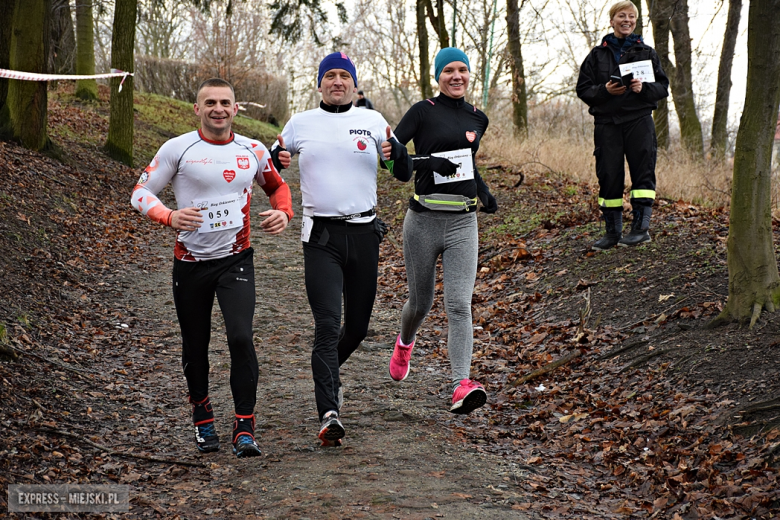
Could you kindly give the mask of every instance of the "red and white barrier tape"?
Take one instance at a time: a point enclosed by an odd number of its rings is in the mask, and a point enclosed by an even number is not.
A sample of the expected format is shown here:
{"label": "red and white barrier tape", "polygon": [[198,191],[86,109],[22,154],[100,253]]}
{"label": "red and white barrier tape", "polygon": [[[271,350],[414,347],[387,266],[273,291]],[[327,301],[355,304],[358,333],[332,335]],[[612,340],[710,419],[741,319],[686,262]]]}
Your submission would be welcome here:
{"label": "red and white barrier tape", "polygon": [[24,72],[9,70],[0,68],[0,78],[4,78],[11,79],[29,81],[44,81],[67,80],[99,79],[117,77],[123,77],[118,89],[121,93],[123,83],[128,76],[133,76],[133,73],[111,68],[111,73],[88,75],[61,75]]}

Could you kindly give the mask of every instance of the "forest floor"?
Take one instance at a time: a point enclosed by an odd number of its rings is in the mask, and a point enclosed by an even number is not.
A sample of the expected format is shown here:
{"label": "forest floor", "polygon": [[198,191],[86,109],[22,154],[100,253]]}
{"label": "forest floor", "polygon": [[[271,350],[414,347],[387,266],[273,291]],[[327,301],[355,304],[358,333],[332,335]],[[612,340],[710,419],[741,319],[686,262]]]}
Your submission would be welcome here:
{"label": "forest floor", "polygon": [[[130,513],[91,515],[106,518],[681,518],[774,518],[780,515],[780,429],[780,315],[764,313],[752,331],[734,325],[707,329],[727,299],[727,211],[659,199],[649,245],[594,254],[587,246],[601,234],[590,186],[575,183],[563,175],[522,172],[479,158],[501,209],[496,215],[480,214],[481,242],[473,304],[475,331],[473,378],[486,385],[488,405],[466,417],[450,415],[446,331],[440,294],[419,336],[408,380],[393,383],[386,370],[406,294],[400,230],[410,187],[381,175],[379,213],[392,229],[382,246],[378,296],[368,338],[343,368],[345,444],[342,448],[320,448],[309,361],[314,327],[305,294],[298,217],[280,238],[254,233],[257,296],[255,338],[260,367],[256,432],[264,456],[240,461],[230,451],[231,405],[228,356],[220,314],[215,307],[211,351],[211,395],[224,448],[206,456],[196,452],[180,361],[180,338],[170,291],[173,234],[136,214],[129,205],[130,191],[141,170],[120,166],[99,152],[99,140],[84,140],[84,132],[100,134],[107,110],[104,104],[84,106],[68,100],[67,90],[49,103],[54,133],[67,156],[62,162],[0,142],[0,167],[6,178],[0,193],[0,292],[0,350],[7,352],[0,366],[0,485],[44,483],[130,484]],[[173,130],[143,120],[149,97],[137,99],[144,162]],[[7,513],[6,494],[0,494],[1,517],[60,518],[68,515]],[[299,209],[300,186],[295,168],[283,172]],[[529,374],[561,358],[569,362],[529,380]],[[253,216],[268,203],[257,195]]]}

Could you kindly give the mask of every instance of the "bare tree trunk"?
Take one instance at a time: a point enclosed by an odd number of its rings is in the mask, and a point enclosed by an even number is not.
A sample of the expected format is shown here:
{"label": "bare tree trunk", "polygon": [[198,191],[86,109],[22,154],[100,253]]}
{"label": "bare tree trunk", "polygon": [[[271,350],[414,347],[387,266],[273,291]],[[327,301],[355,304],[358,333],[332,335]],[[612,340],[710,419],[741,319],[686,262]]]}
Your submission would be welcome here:
{"label": "bare tree trunk", "polygon": [[[93,75],[95,71],[94,44],[93,5],[92,0],[77,0],[76,5],[76,36],[77,42],[76,73],[80,75]],[[82,99],[89,100],[98,98],[97,82],[93,79],[88,80],[78,80],[76,84],[76,96]]]}
{"label": "bare tree trunk", "polygon": [[519,26],[519,13],[524,1],[518,8],[518,0],[507,0],[507,14],[506,19],[508,31],[508,46],[510,57],[510,68],[512,79],[512,91],[513,121],[515,135],[524,138],[528,133],[528,126],[527,119],[528,115],[527,96]]}
{"label": "bare tree trunk", "polygon": [[[656,53],[658,54],[662,67],[667,74],[671,85],[675,79],[675,68],[669,58],[669,18],[672,14],[668,0],[653,0],[649,14],[651,19]],[[654,112],[653,116],[657,137],[658,148],[667,149],[669,145],[669,118],[668,97],[658,101],[658,107]]]}
{"label": "bare tree trunk", "polygon": [[773,313],[780,301],[780,279],[773,243],[771,204],[771,153],[780,100],[780,29],[775,16],[780,10],[780,0],[752,0],[750,4],[748,26],[748,71],[745,104],[737,134],[728,244],[729,291],[726,307],[713,324],[734,320],[744,323],[750,318],[750,328],[754,325],[762,309]]}
{"label": "bare tree trunk", "polygon": [[[16,0],[10,51],[10,68],[19,71],[41,73],[47,73],[50,13],[50,0]],[[10,120],[12,138],[19,141],[28,149],[39,151],[49,147],[50,143],[47,133],[47,82],[40,82],[11,80],[8,87],[7,102]]]}
{"label": "bare tree trunk", "polygon": [[642,5],[642,0],[631,0],[634,4],[637,9],[638,13],[634,33],[638,35],[643,35],[643,28]]}
{"label": "bare tree trunk", "polygon": [[692,82],[692,58],[691,39],[689,27],[688,0],[677,0],[674,5],[670,26],[674,43],[674,51],[676,66],[674,71],[675,79],[671,83],[673,97],[680,125],[682,143],[684,148],[696,156],[703,157],[703,138],[701,125],[696,112]]}
{"label": "bare tree trunk", "polygon": [[428,44],[428,36],[425,11],[426,5],[431,0],[417,0],[416,7],[416,19],[420,58],[420,91],[423,100],[432,97],[433,93],[430,81],[431,77]]}
{"label": "bare tree trunk", "polygon": [[444,14],[444,0],[437,0],[437,34],[439,38],[440,48],[445,48],[450,46],[448,33],[446,29],[446,22]]}
{"label": "bare tree trunk", "polygon": [[446,21],[444,15],[444,0],[436,0],[436,14],[434,14],[434,10],[432,0],[425,0],[427,15],[438,37],[440,48],[445,48],[449,46],[449,36],[446,27]]}
{"label": "bare tree trunk", "polygon": [[[122,92],[118,90],[121,78],[111,78],[110,83],[111,89],[109,131],[105,149],[111,157],[130,166],[133,165],[133,82],[132,76],[127,76],[124,82]],[[137,0],[117,0],[115,6],[112,41],[112,50],[111,63],[113,68],[129,72],[135,70],[133,65]]]}
{"label": "bare tree trunk", "polygon": [[76,48],[73,23],[73,19],[71,13],[69,0],[52,0],[51,29],[51,44],[49,70],[53,73],[72,74],[74,71],[75,46]]}
{"label": "bare tree trunk", "polygon": [[722,160],[725,156],[727,140],[727,127],[728,111],[730,96],[732,67],[742,7],[742,0],[729,0],[729,9],[719,66],[717,86],[710,147],[715,158]]}
{"label": "bare tree trunk", "polygon": [[[12,23],[0,23],[0,68],[10,69],[10,52],[12,32]],[[8,110],[6,106],[6,102],[8,90],[9,80],[0,78],[0,129],[6,129],[10,132],[10,122]],[[13,21],[15,0],[0,0],[0,19]],[[6,130],[0,130],[4,133]]]}

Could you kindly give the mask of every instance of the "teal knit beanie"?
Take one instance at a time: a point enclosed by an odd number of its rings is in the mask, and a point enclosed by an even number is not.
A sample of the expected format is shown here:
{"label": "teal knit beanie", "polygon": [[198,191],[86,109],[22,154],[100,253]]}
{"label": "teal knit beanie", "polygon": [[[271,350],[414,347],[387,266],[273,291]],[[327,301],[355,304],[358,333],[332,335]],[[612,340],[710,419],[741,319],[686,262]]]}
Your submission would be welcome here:
{"label": "teal knit beanie", "polygon": [[445,66],[453,62],[461,62],[465,63],[470,73],[470,64],[467,55],[459,49],[452,47],[448,47],[443,49],[436,55],[434,64],[435,66],[435,81],[438,82],[441,73]]}

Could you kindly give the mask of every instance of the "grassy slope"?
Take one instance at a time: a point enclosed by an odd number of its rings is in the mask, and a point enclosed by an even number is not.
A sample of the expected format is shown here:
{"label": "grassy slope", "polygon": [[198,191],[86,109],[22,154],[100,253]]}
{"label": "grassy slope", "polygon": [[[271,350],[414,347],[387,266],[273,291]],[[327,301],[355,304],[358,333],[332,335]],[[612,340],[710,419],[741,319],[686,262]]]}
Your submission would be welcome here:
{"label": "grassy slope", "polygon": [[[141,166],[149,163],[160,145],[171,138],[196,129],[199,123],[190,103],[153,94],[136,92],[134,97],[135,123],[135,141],[134,158],[135,166]],[[61,89],[50,93],[50,104],[54,112],[54,118],[50,122],[50,134],[55,141],[67,148],[67,142],[75,142],[85,145],[99,147],[107,134],[109,113],[107,88],[100,88],[101,101],[97,103],[82,103],[72,98],[72,86],[64,85]],[[234,119],[233,128],[236,133],[255,139],[269,145],[275,140],[279,129],[267,123],[247,118],[240,114]],[[57,117],[57,110],[71,110],[76,107],[83,113],[82,117],[89,121],[91,128],[86,129],[77,124],[80,122]]]}

